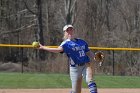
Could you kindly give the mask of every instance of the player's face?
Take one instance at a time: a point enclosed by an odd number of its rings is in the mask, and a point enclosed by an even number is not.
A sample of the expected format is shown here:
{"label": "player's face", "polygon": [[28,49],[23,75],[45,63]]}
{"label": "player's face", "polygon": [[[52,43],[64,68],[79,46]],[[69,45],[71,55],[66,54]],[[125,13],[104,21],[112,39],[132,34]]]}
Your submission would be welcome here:
{"label": "player's face", "polygon": [[74,29],[73,28],[69,28],[65,31],[64,32],[64,37],[62,38],[67,39],[68,39],[70,35],[71,37],[73,34]]}
{"label": "player's face", "polygon": [[64,32],[68,32],[67,33],[72,35],[74,30],[72,27],[70,27]]}

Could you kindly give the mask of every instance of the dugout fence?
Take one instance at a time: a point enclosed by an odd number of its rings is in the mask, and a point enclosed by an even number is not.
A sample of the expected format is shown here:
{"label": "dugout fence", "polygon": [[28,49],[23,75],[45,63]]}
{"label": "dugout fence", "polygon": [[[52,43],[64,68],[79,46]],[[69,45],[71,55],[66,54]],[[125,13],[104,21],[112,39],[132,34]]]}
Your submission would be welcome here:
{"label": "dugout fence", "polygon": [[[31,45],[25,45],[7,44],[0,44],[1,56],[4,57],[0,59],[1,60],[0,69],[1,70],[2,65],[5,66],[2,64],[7,63],[4,59],[5,59],[5,56],[2,56],[3,55],[1,54],[6,55],[8,49],[12,51],[10,52],[14,52],[13,50],[15,49],[19,51],[17,54],[15,52],[15,57],[11,56],[11,60],[9,59],[10,62],[14,60],[16,57],[20,60],[17,60],[17,62],[12,62],[15,63],[19,63],[20,65],[20,70],[18,70],[22,73],[28,71],[26,72],[31,72],[52,73],[66,73],[69,71],[68,68],[68,63],[66,63],[67,59],[66,59],[65,55],[59,54],[48,54],[50,58],[50,59],[48,58],[44,61],[39,60],[36,54],[38,53],[36,49]],[[130,75],[136,75],[136,76],[140,75],[140,55],[139,50],[140,52],[140,48],[114,48],[96,47],[89,47],[94,53],[98,51],[102,51],[105,55],[105,59],[102,66],[100,68],[99,64],[95,64],[96,66],[95,72],[96,74],[115,75],[123,75],[121,76]],[[32,55],[35,57],[31,59],[33,60],[26,60],[32,58],[28,58],[28,57],[32,57]],[[48,47],[52,47],[53,48],[58,46],[46,46]],[[62,65],[59,65],[57,63],[61,61],[62,63],[58,63]],[[30,64],[30,67],[27,65]],[[64,62],[62,62],[63,60]],[[2,71],[4,71],[3,69]],[[2,50],[3,49],[5,50]],[[6,54],[3,54],[4,53]],[[27,69],[29,70],[26,70]]]}

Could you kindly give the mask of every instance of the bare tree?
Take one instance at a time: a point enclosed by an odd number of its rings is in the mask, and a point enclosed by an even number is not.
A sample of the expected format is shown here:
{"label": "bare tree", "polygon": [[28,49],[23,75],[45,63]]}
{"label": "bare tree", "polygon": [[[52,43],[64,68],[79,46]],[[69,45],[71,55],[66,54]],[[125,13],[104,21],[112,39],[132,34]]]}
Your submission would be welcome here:
{"label": "bare tree", "polygon": [[75,20],[76,14],[76,4],[77,0],[65,0],[65,17],[66,15],[65,19],[66,17],[66,22],[64,23],[69,24],[74,24],[74,23],[76,19]]}

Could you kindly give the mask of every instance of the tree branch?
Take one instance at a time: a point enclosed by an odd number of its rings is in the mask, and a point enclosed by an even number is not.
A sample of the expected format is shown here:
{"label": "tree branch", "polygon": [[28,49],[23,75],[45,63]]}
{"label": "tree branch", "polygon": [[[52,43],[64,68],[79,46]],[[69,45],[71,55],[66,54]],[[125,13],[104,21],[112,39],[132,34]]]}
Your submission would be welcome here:
{"label": "tree branch", "polygon": [[30,24],[32,25],[25,26],[19,27],[21,28],[16,29],[13,31],[6,31],[0,32],[0,36],[4,35],[5,34],[12,33],[16,33],[20,32],[25,29],[29,28],[36,25],[37,24]]}
{"label": "tree branch", "polygon": [[37,13],[33,12],[28,6],[26,1],[24,0],[22,1],[24,2],[26,9],[27,7],[27,10],[33,14],[37,15]]}

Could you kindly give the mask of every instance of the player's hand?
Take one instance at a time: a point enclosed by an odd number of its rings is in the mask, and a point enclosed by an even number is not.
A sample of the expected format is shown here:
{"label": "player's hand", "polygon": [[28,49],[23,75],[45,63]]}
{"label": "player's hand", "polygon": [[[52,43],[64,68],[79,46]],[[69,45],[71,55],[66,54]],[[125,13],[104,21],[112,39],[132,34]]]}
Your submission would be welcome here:
{"label": "player's hand", "polygon": [[33,47],[37,49],[44,49],[46,47],[44,46],[38,42],[36,41],[35,40],[32,44]]}
{"label": "player's hand", "polygon": [[39,43],[39,45],[38,49],[43,49],[43,45]]}

